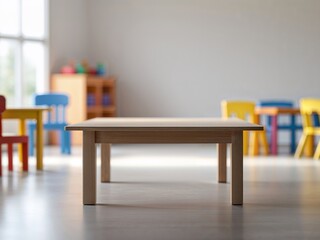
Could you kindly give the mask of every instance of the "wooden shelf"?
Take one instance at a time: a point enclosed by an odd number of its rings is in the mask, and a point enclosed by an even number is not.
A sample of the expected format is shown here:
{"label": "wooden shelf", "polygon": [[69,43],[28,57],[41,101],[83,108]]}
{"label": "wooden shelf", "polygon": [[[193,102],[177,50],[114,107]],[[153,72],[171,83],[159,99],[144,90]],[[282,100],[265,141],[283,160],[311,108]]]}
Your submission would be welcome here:
{"label": "wooden shelf", "polygon": [[101,113],[103,111],[103,107],[101,106],[87,106],[87,113]]}
{"label": "wooden shelf", "polygon": [[[104,77],[100,76],[83,74],[53,74],[51,80],[51,90],[55,92],[63,92],[69,94],[69,105],[67,109],[67,119],[68,123],[72,124],[96,117],[116,117],[116,78],[113,76]],[[72,144],[82,144],[82,137],[79,133],[73,132],[72,135]],[[103,99],[107,94],[108,106],[104,106],[104,102]]]}
{"label": "wooden shelf", "polygon": [[115,113],[116,109],[115,106],[109,106],[107,107],[103,107],[103,111],[102,109],[103,113]]}

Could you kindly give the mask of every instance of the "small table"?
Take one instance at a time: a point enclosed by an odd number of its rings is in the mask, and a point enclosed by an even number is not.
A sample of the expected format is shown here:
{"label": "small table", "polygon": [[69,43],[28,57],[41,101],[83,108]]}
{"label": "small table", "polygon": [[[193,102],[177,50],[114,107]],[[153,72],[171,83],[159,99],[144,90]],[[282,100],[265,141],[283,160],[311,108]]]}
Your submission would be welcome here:
{"label": "small table", "polygon": [[[281,115],[291,115],[291,124],[296,124],[296,122],[295,115],[299,114],[300,116],[300,109],[298,108],[294,108],[274,107],[256,107],[255,112],[258,116],[264,115],[271,116],[271,152],[274,156],[278,154],[278,116]],[[295,148],[291,145],[291,152],[295,152]]]}
{"label": "small table", "polygon": [[[47,107],[33,107],[31,108],[8,108],[4,111],[2,115],[3,119],[19,119],[19,134],[22,135],[27,135],[26,133],[26,129],[25,120],[28,119],[32,119],[36,120],[37,125],[36,132],[36,152],[37,170],[42,170],[43,168],[43,113],[44,111],[48,111],[51,109]],[[22,151],[19,145],[19,154],[21,157]]]}
{"label": "small table", "polygon": [[96,204],[96,144],[101,144],[101,178],[102,182],[110,182],[110,147],[112,143],[122,143],[126,144],[137,143],[218,143],[218,181],[226,183],[226,156],[227,144],[231,142],[231,203],[234,205],[243,205],[243,130],[257,131],[264,130],[262,126],[250,123],[237,119],[199,118],[96,118],[79,123],[68,125],[65,130],[77,130],[83,131],[83,203],[86,205],[92,205]]}

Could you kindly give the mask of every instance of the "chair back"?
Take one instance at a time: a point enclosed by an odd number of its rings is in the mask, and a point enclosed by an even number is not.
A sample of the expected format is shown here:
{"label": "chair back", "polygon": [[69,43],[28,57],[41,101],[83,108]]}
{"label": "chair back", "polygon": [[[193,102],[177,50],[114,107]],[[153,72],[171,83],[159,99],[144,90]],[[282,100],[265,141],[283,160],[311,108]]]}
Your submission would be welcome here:
{"label": "chair back", "polygon": [[[222,118],[229,118],[236,117],[249,122],[254,123],[259,123],[259,119],[255,113],[255,107],[256,103],[252,101],[228,101],[225,100],[221,102]],[[264,152],[267,156],[268,152],[268,144],[266,134],[264,130],[257,132],[252,133],[250,152],[251,155],[256,155],[259,151],[259,141],[258,136],[262,137],[261,138],[262,144],[264,148]],[[246,155],[248,154],[249,142],[249,132],[244,130],[243,135],[243,154]]]}
{"label": "chair back", "polygon": [[45,94],[39,94],[35,95],[35,105],[40,106],[47,106],[51,108],[51,111],[48,111],[47,122],[48,123],[53,123],[51,124],[58,123],[65,123],[66,121],[66,106],[67,106],[69,102],[69,98],[66,94],[56,93],[49,93]]}
{"label": "chair back", "polygon": [[[221,102],[221,106],[222,116],[224,118],[230,118],[235,117],[253,123],[256,121],[254,111],[255,113],[255,102],[247,101],[227,101],[225,100]],[[244,130],[243,135],[243,154],[246,155],[248,154],[249,142],[249,132]]]}
{"label": "chair back", "polygon": [[254,115],[255,109],[255,103],[250,101],[227,101],[225,100],[221,102],[222,118],[227,118],[236,117],[249,122],[254,123],[255,121]]}
{"label": "chair back", "polygon": [[1,114],[5,111],[6,107],[6,100],[4,96],[2,95],[0,95],[0,114]]}
{"label": "chair back", "polygon": [[315,126],[319,126],[320,105],[320,99],[312,98],[302,98],[300,101],[300,110],[302,118],[302,122],[304,130],[305,131],[313,131],[315,127]]}

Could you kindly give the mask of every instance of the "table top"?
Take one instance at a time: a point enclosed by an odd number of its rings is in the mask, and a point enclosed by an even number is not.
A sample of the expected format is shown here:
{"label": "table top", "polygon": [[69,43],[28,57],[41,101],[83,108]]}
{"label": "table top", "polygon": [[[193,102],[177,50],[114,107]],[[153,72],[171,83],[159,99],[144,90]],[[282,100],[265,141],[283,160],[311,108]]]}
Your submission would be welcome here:
{"label": "table top", "polygon": [[3,112],[21,111],[47,111],[51,109],[52,108],[46,107],[12,107],[10,108],[5,108],[7,109]]}
{"label": "table top", "polygon": [[226,131],[245,130],[263,130],[263,126],[255,124],[250,123],[236,118],[231,119],[213,118],[116,118],[109,117],[105,118],[96,118],[88,120],[75,124],[67,125],[66,130],[100,131],[115,131],[150,130],[160,129],[163,130],[187,130],[191,131],[193,130],[197,131],[202,130],[222,130]]}
{"label": "table top", "polygon": [[22,119],[33,118],[37,115],[38,115],[44,111],[51,111],[51,108],[49,107],[14,107],[12,108],[8,108],[2,113],[2,117],[5,119],[13,119],[18,118]]}
{"label": "table top", "polygon": [[298,108],[293,108],[275,107],[256,107],[255,109],[255,113],[259,115],[271,115],[288,114],[300,114],[300,109]]}

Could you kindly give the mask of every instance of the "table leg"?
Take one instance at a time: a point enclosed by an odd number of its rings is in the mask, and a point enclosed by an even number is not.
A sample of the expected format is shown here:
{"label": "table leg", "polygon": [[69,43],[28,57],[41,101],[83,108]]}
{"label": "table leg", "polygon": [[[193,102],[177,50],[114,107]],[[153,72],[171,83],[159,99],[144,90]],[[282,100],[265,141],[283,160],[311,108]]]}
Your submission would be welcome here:
{"label": "table leg", "polygon": [[[25,119],[19,119],[19,135],[26,135],[26,130]],[[19,159],[20,163],[22,163],[23,157],[22,144],[19,144],[18,147],[18,151]]]}
{"label": "table leg", "polygon": [[238,131],[233,133],[232,137],[231,152],[231,201],[232,205],[242,205],[243,203],[243,135],[242,131]]}
{"label": "table leg", "polygon": [[271,152],[273,155],[277,155],[278,150],[277,147],[278,143],[277,145],[277,138],[278,140],[277,134],[278,136],[277,132],[277,128],[278,124],[277,122],[278,120],[276,115],[272,116],[271,135]]}
{"label": "table leg", "polygon": [[92,205],[96,204],[96,159],[95,136],[95,132],[89,131],[83,131],[83,204],[86,205]]}
{"label": "table leg", "polygon": [[103,144],[105,143],[101,144],[101,182],[110,182],[111,175],[110,160],[110,156],[111,144]]}
{"label": "table leg", "polygon": [[218,182],[221,183],[226,183],[227,181],[227,160],[226,162],[227,156],[227,144],[223,143],[219,143],[221,144],[218,144]]}
{"label": "table leg", "polygon": [[42,112],[40,112],[37,114],[36,133],[36,166],[37,170],[42,170],[43,168],[43,150],[44,146],[43,141],[43,127]]}

